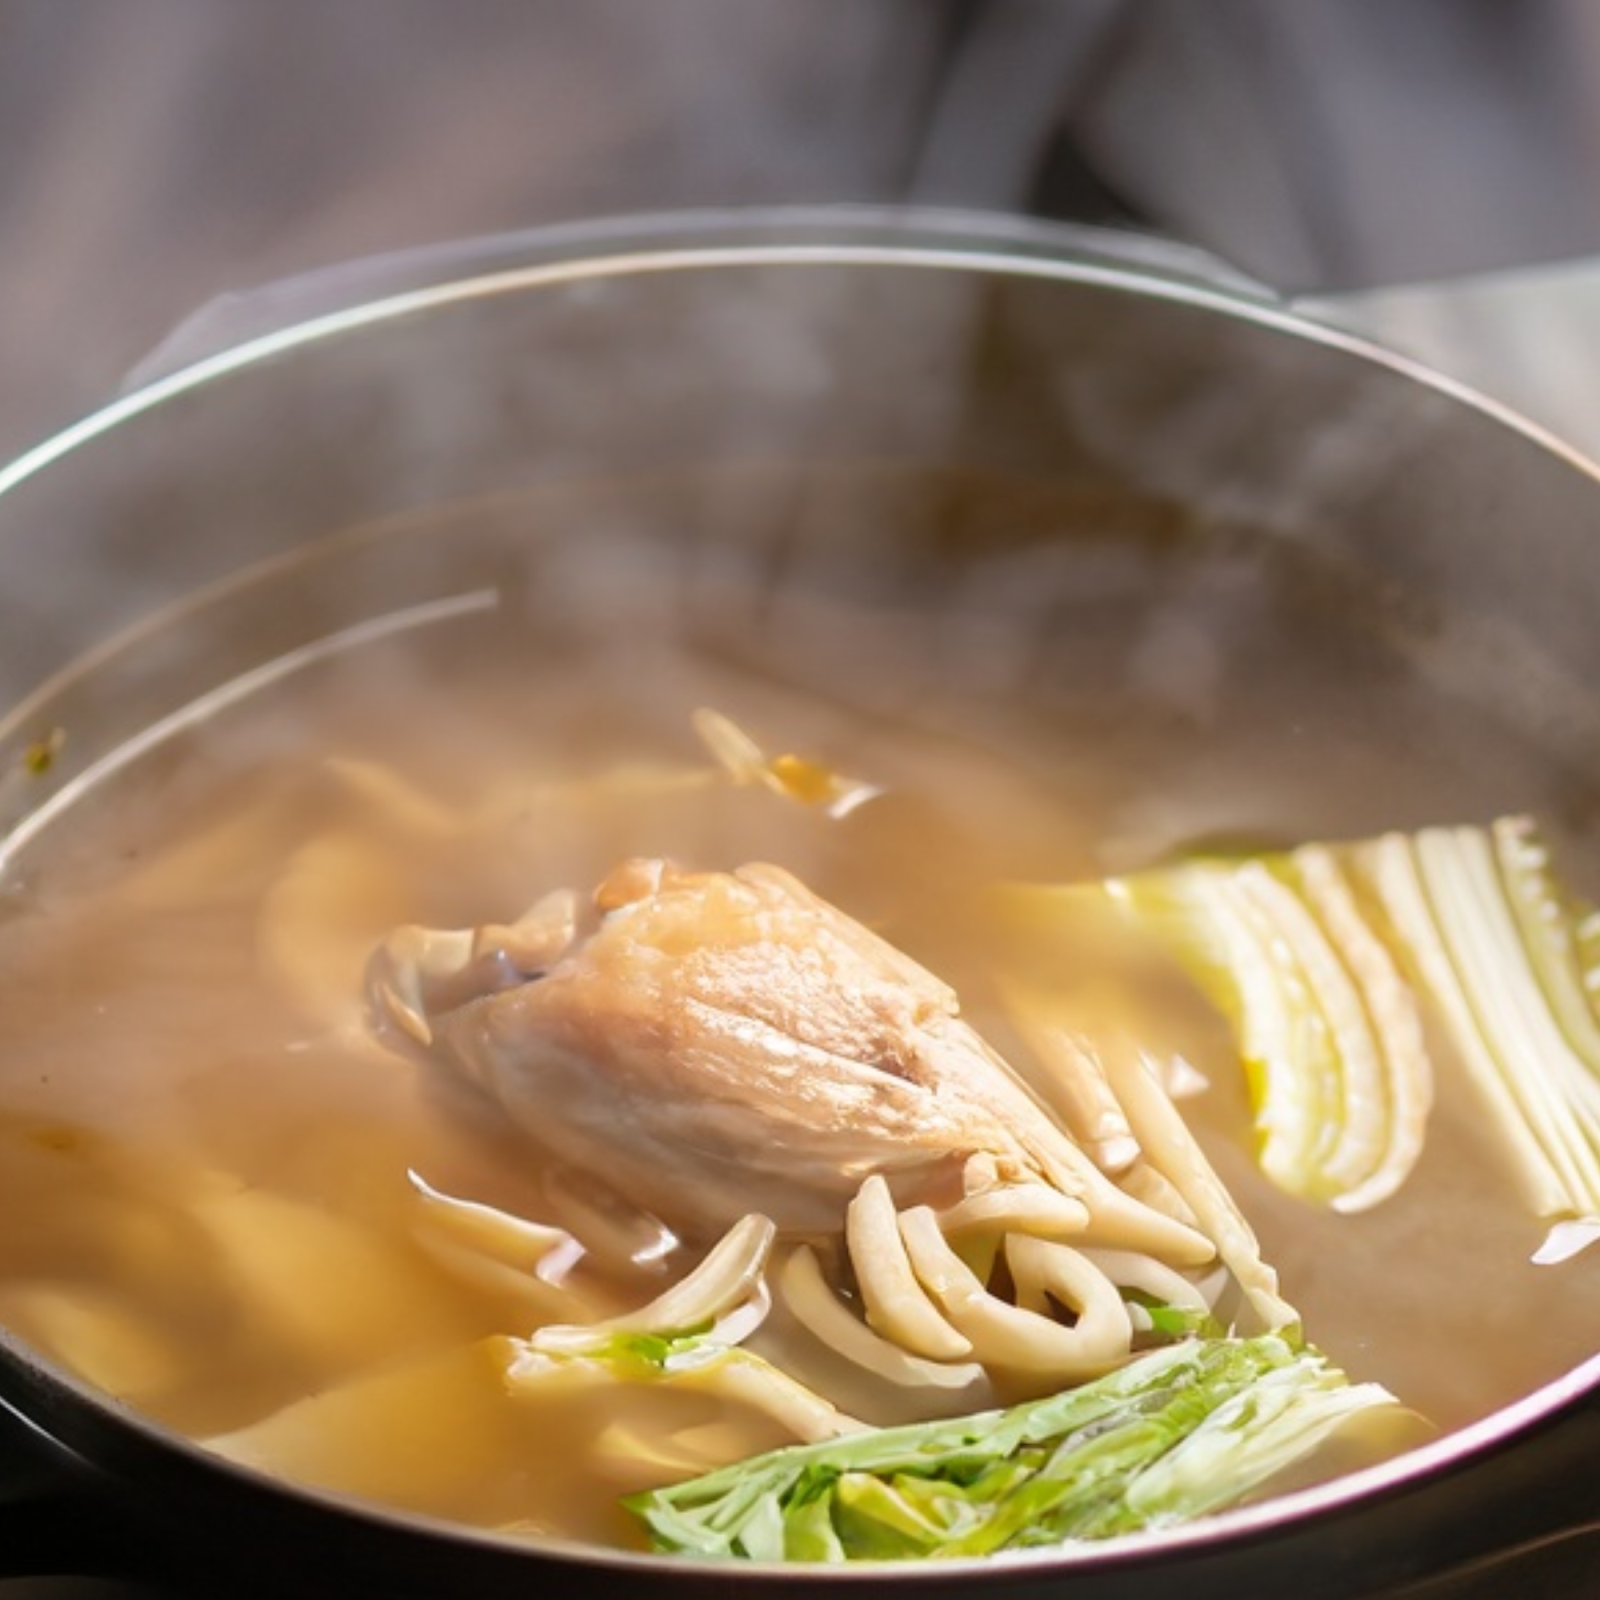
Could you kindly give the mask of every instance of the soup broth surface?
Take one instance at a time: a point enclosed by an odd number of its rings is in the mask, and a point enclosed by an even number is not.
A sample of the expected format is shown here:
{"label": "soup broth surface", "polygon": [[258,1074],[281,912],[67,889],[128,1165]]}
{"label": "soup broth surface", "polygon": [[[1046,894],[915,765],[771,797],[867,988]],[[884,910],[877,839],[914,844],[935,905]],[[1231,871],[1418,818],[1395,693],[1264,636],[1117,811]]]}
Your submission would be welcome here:
{"label": "soup broth surface", "polygon": [[[1140,864],[1200,836],[1301,840],[1537,808],[1564,790],[1481,706],[1443,701],[1420,728],[1380,649],[1362,672],[1287,669],[1271,684],[1247,660],[1261,576],[1224,554],[1150,605],[1118,563],[1155,558],[1085,541],[1102,575],[1063,610],[1016,611],[1032,546],[1024,539],[950,590],[846,589],[765,556],[717,562],[639,531],[704,509],[655,496],[648,504],[599,500],[606,533],[543,546],[537,567],[505,568],[506,510],[452,528],[471,604],[301,659],[123,761],[11,851],[0,906],[0,1322],[60,1365],[160,1422],[277,1473],[453,1520],[634,1545],[618,1495],[786,1441],[773,1425],[689,1396],[576,1390],[539,1400],[507,1391],[502,1342],[572,1309],[525,1273],[463,1261],[428,1236],[414,1182],[541,1221],[606,1210],[603,1174],[561,1172],[480,1095],[374,1041],[363,1010],[362,973],[372,947],[398,923],[461,926],[511,919],[552,887],[591,888],[622,858],[661,855],[704,870],[773,860],[953,983],[978,1029],[1012,1048],[990,996],[1003,950],[987,906],[995,884],[1071,882]],[[1311,1338],[1355,1379],[1380,1381],[1443,1430],[1484,1416],[1589,1356],[1600,1317],[1600,1273],[1587,1255],[1556,1268],[1529,1263],[1544,1229],[1522,1210],[1493,1131],[1447,1061],[1424,1160],[1397,1198],[1362,1216],[1336,1216],[1278,1194],[1255,1171],[1241,1074],[1218,1018],[1164,986],[1127,997],[1142,1026],[1201,1069],[1210,1087],[1183,1107],[1258,1234]],[[727,780],[693,734],[698,707],[718,709],[773,751],[796,751],[882,791],[842,817]],[[597,1306],[650,1297],[664,1283],[591,1255],[572,1281]],[[227,599],[266,616],[326,576],[314,563]],[[1338,641],[1313,592],[1276,630]],[[869,1420],[899,1421],[895,1403],[839,1376],[842,1398]],[[938,522],[921,502],[879,485],[873,514]],[[805,1339],[778,1314],[756,1343],[781,1357]],[[441,530],[388,532],[397,548],[436,551]],[[1128,625],[1109,669],[1099,661],[1119,619]],[[694,1258],[687,1240],[664,1273]]]}

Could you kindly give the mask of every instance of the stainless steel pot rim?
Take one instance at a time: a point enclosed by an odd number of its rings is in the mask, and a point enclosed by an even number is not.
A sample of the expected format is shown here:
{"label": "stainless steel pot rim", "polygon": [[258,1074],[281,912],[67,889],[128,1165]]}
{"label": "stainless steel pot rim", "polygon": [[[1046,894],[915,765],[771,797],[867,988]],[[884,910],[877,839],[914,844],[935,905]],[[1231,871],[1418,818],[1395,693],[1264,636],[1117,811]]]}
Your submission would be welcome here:
{"label": "stainless steel pot rim", "polygon": [[1557,435],[1500,401],[1402,352],[1310,316],[1209,255],[1154,237],[1113,229],[952,210],[839,206],[649,213],[476,238],[337,268],[335,300],[347,300],[343,285],[373,286],[375,295],[317,310],[309,314],[166,371],[29,449],[0,469],[0,494],[101,434],[189,390],[310,344],[465,301],[607,278],[752,266],[889,267],[1027,277],[1100,286],[1222,314],[1375,364],[1481,412],[1544,447],[1589,477],[1600,478],[1600,467]]}
{"label": "stainless steel pot rim", "polygon": [[[1600,467],[1517,411],[1403,354],[1307,316],[1207,257],[1109,230],[950,211],[830,207],[656,214],[473,240],[389,262],[394,276],[425,280],[275,328],[154,378],[26,452],[0,471],[1,495],[108,433],[181,395],[301,348],[467,301],[640,274],[766,267],[870,267],[1024,276],[1142,295],[1233,318],[1385,368],[1510,428],[1589,478],[1600,479]],[[937,1563],[940,1579],[1046,1568],[1098,1569],[1217,1549],[1248,1538],[1291,1532],[1295,1526],[1412,1487],[1492,1453],[1600,1388],[1599,1352],[1554,1381],[1477,1421],[1377,1465],[1180,1528],[1124,1536],[1112,1541]],[[603,1548],[575,1541],[518,1535],[420,1516],[278,1479],[215,1455],[89,1387],[0,1328],[0,1349],[49,1389],[226,1478],[374,1524],[606,1570],[728,1577],[729,1564]],[[925,1564],[884,1562],[827,1568],[829,1584],[927,1579]],[[739,1571],[781,1582],[815,1581],[817,1568],[741,1562]],[[489,269],[456,276],[449,269],[487,262]]]}

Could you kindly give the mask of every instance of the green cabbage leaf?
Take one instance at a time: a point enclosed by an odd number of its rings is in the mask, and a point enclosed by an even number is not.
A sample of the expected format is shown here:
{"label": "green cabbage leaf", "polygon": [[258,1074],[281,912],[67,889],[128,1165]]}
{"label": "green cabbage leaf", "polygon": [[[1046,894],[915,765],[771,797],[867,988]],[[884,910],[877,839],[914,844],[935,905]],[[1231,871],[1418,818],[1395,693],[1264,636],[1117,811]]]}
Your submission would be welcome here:
{"label": "green cabbage leaf", "polygon": [[630,1497],[623,1503],[645,1523],[654,1549],[703,1557],[778,1562],[944,1559],[1100,1540],[1136,1531],[1177,1525],[1230,1505],[1320,1446],[1348,1417],[1395,1403],[1380,1385],[1352,1383],[1317,1352],[1273,1334],[1250,1339],[1193,1340],[1150,1353],[1105,1377],[1058,1395],[972,1416],[876,1430],[781,1449],[677,1484]]}

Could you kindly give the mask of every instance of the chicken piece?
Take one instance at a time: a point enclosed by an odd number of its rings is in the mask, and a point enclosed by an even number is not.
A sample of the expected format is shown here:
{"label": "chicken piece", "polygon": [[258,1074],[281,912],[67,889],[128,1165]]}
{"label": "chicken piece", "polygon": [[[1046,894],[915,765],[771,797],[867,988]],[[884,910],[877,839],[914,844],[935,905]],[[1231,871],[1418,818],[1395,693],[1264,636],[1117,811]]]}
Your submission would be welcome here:
{"label": "chicken piece", "polygon": [[787,1234],[839,1234],[848,1204],[869,1176],[884,1176],[898,1205],[950,1203],[974,1188],[1043,1183],[1082,1202],[1083,1217],[1111,1218],[1108,1238],[1134,1234],[1186,1265],[1211,1258],[1210,1242],[1180,1223],[1140,1205],[1104,1177],[961,1015],[951,988],[773,864],[749,864],[729,873],[687,871],[660,860],[633,859],[612,872],[583,911],[569,893],[548,897],[514,926],[450,933],[400,928],[372,958],[368,992],[382,1030],[481,1085],[536,1140],[564,1162],[594,1171],[625,1198],[689,1233],[714,1234],[757,1207]]}

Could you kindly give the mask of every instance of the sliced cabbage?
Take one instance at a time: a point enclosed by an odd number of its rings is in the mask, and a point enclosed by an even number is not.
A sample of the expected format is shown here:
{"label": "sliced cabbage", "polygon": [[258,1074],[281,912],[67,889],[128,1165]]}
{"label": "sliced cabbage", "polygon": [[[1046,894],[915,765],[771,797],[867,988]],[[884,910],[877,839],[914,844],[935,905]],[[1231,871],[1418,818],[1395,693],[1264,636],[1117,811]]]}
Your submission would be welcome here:
{"label": "sliced cabbage", "polygon": [[1254,1107],[1260,1167],[1285,1192],[1347,1211],[1363,1210],[1388,1197],[1404,1182],[1421,1153],[1434,1083],[1417,996],[1400,972],[1389,931],[1367,905],[1345,849],[1311,844],[1291,852],[1237,860],[1202,859],[1106,882],[1106,894],[1170,944],[1234,1025]]}
{"label": "sliced cabbage", "polygon": [[1311,1455],[1348,1417],[1396,1404],[1380,1385],[1354,1384],[1316,1352],[1271,1334],[1252,1339],[1193,1340],[1154,1352],[1103,1378],[1042,1400],[962,1418],[877,1430],[786,1448],[625,1500],[660,1551],[775,1562],[838,1562],[962,1557],[1095,1540],[1189,1521],[1239,1501],[1286,1467]]}
{"label": "sliced cabbage", "polygon": [[1427,1038],[1447,1042],[1479,1098],[1484,1121],[1499,1133],[1530,1211],[1552,1225],[1536,1261],[1561,1261],[1600,1237],[1600,915],[1563,887],[1535,823],[1511,816],[1486,827],[1452,826],[1234,858],[1201,857],[1108,880],[1094,889],[1033,890],[1069,919],[1095,894],[1172,952],[1232,1024],[1247,1076],[1263,1173],[1286,1192],[1345,1211],[1360,1211],[1390,1196],[1406,1180],[1421,1155],[1435,1090]]}
{"label": "sliced cabbage", "polygon": [[1415,969],[1513,1157],[1524,1194],[1534,1213],[1554,1224],[1534,1260],[1559,1262],[1600,1238],[1600,1029],[1594,1007],[1593,913],[1562,888],[1551,867],[1549,851],[1532,821],[1507,817],[1487,828],[1431,828],[1411,836],[1389,835],[1354,852],[1373,882]]}

